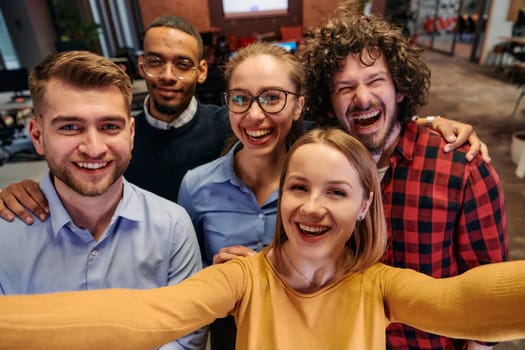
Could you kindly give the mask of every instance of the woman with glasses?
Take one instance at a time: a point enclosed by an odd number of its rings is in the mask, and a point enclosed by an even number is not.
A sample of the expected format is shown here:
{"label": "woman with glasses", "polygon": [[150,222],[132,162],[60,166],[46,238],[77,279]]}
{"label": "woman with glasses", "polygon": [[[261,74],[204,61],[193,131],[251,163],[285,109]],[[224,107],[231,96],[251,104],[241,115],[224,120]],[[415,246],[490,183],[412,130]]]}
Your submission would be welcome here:
{"label": "woman with glasses", "polygon": [[394,322],[406,323],[431,332],[459,338],[499,341],[525,338],[525,260],[479,266],[452,278],[436,279],[410,269],[397,268],[378,263],[386,247],[387,232],[376,165],[364,146],[356,139],[339,129],[313,131],[300,138],[291,148],[283,166],[279,187],[279,207],[274,241],[260,253],[208,267],[174,286],[148,290],[119,289],[42,295],[0,297],[0,341],[4,349],[127,349],[149,349],[181,336],[226,314],[234,314],[238,325],[237,349],[305,350],[309,349],[364,350],[385,349],[385,327]]}
{"label": "woman with glasses", "polygon": [[[194,224],[201,248],[205,266],[224,262],[239,256],[249,256],[259,251],[270,243],[275,229],[279,176],[288,148],[302,132],[301,114],[304,101],[302,94],[303,82],[303,70],[296,57],[280,47],[266,43],[256,43],[242,49],[227,63],[225,71],[227,90],[224,94],[225,102],[229,112],[229,121],[234,134],[230,149],[223,157],[189,171],[182,180],[177,202],[187,209]],[[211,327],[211,345],[214,350],[234,349],[235,343],[235,324],[232,317],[217,321]]]}

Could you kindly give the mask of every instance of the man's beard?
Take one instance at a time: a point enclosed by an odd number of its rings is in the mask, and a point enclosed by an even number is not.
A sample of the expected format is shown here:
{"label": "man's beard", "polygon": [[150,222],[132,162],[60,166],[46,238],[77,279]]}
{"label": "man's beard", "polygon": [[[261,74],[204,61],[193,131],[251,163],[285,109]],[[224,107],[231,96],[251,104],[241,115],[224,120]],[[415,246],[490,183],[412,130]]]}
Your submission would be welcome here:
{"label": "man's beard", "polygon": [[[387,147],[387,144],[391,138],[393,133],[398,131],[397,126],[398,121],[397,118],[387,118],[387,122],[386,129],[381,130],[378,132],[386,131],[382,137],[376,133],[372,134],[364,134],[355,133],[351,129],[349,133],[358,139],[368,150],[372,155],[379,155],[383,153]],[[394,114],[397,115],[397,107]],[[382,110],[385,110],[384,106]]]}
{"label": "man's beard", "polygon": [[108,191],[109,188],[121,177],[128,166],[130,159],[125,162],[115,160],[117,163],[113,173],[101,179],[95,178],[91,181],[78,180],[66,166],[53,163],[48,161],[48,164],[50,171],[54,178],[58,179],[64,183],[68,187],[82,196],[93,197],[101,195]]}
{"label": "man's beard", "polygon": [[156,110],[162,114],[165,115],[173,116],[177,116],[181,113],[188,107],[189,103],[191,100],[186,103],[182,103],[174,106],[169,106],[158,103],[155,99],[153,99],[153,103]]}
{"label": "man's beard", "polygon": [[378,140],[374,140],[375,135],[365,135],[367,136],[359,135],[355,135],[368,150],[372,155],[380,154],[385,150],[386,144],[389,138],[394,131],[394,125],[390,125],[385,135]]}

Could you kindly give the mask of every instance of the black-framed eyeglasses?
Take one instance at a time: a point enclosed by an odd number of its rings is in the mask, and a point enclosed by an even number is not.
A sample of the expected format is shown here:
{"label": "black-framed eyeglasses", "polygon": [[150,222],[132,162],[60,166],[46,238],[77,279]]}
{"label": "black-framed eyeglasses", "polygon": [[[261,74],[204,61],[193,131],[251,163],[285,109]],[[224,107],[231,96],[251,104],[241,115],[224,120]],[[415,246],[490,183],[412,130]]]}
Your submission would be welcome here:
{"label": "black-framed eyeglasses", "polygon": [[258,95],[254,96],[243,90],[238,90],[234,89],[226,91],[224,94],[225,103],[230,111],[236,113],[245,113],[250,109],[254,100],[255,100],[261,109],[265,112],[271,114],[276,114],[282,111],[285,107],[287,103],[287,96],[290,94],[295,96],[299,96],[298,94],[286,90],[274,88],[271,88],[264,90]]}
{"label": "black-framed eyeglasses", "polygon": [[[179,58],[174,61],[169,63],[172,72],[178,79],[182,80],[190,78],[197,69],[193,62],[186,58]],[[163,60],[158,57],[154,56],[145,56],[143,60],[143,69],[146,74],[151,77],[157,77],[163,74],[168,64]]]}

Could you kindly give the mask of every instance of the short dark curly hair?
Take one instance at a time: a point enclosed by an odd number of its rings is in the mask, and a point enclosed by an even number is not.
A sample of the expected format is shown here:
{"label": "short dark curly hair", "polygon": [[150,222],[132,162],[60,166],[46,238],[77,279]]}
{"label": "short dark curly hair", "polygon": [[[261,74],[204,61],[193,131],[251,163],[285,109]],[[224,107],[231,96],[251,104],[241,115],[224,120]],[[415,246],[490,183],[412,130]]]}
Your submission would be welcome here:
{"label": "short dark curly hair", "polygon": [[361,55],[366,53],[374,60],[383,55],[389,68],[395,86],[396,92],[405,96],[404,100],[399,104],[399,112],[398,119],[402,124],[409,120],[415,113],[417,107],[426,104],[430,82],[430,70],[421,56],[423,50],[415,46],[402,34],[401,30],[386,21],[375,16],[365,16],[356,13],[354,9],[346,8],[339,8],[325,25],[314,28],[306,34],[305,45],[299,54],[301,59],[305,63],[306,73],[305,89],[307,98],[304,113],[305,119],[314,120],[321,125],[328,125],[332,120],[326,117],[332,109],[330,99],[333,75],[342,69],[342,65],[347,55],[357,53]]}

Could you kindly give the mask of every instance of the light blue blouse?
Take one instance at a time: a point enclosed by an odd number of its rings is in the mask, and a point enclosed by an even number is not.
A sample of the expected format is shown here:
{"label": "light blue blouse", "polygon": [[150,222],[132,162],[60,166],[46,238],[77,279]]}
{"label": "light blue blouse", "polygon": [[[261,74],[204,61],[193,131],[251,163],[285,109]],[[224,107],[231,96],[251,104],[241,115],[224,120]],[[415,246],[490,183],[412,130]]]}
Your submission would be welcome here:
{"label": "light blue blouse", "polygon": [[[48,175],[39,184],[49,202],[50,218],[43,222],[37,220],[30,226],[17,219],[13,222],[0,221],[0,294],[30,294],[62,291],[116,288],[146,289],[176,284],[201,269],[202,265],[200,253],[192,224],[186,212],[181,206],[139,188],[124,180],[122,198],[105,233],[97,243],[89,232],[76,226],[63,206]],[[204,349],[206,328],[167,345],[161,349]]]}
{"label": "light blue blouse", "polygon": [[211,265],[215,254],[219,252],[220,248],[235,245],[242,245],[258,251],[270,243],[274,235],[276,220],[278,189],[275,190],[262,206],[259,205],[253,191],[234,174],[234,156],[240,145],[238,142],[226,155],[187,172],[181,183],[177,202],[187,210],[193,222],[198,237],[205,266]]}

